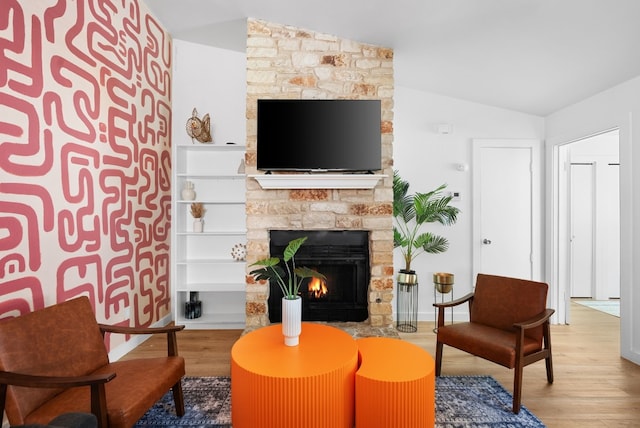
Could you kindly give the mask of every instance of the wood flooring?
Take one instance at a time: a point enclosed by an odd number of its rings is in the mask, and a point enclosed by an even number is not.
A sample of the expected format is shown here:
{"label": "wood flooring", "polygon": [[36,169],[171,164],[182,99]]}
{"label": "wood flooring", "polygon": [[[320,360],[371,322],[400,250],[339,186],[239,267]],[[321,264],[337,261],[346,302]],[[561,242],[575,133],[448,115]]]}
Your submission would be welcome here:
{"label": "wood flooring", "polygon": [[[571,308],[572,325],[552,325],[551,341],[553,349],[554,383],[549,385],[546,380],[544,361],[525,367],[524,374],[522,403],[550,428],[640,427],[640,367],[620,357],[619,350],[620,318],[572,303]],[[186,330],[178,334],[179,354],[185,357],[187,376],[228,376],[230,372],[230,349],[241,334],[242,330]],[[444,347],[442,375],[491,375],[512,393],[513,371],[446,346]],[[435,336],[432,322],[420,322],[416,333],[400,333],[402,339],[414,343],[435,355]],[[162,355],[167,352],[165,338],[155,337],[148,340],[126,355],[123,359]]]}

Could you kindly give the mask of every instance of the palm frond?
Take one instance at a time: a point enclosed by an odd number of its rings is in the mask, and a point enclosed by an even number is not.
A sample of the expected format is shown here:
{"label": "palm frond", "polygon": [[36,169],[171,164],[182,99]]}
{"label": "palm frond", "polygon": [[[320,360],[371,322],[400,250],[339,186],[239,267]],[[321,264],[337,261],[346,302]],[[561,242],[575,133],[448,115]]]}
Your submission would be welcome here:
{"label": "palm frond", "polygon": [[406,246],[407,242],[407,239],[400,233],[396,227],[394,227],[394,248]]}
{"label": "palm frond", "polygon": [[409,183],[400,178],[398,171],[394,171],[393,192],[394,196],[393,203],[393,213],[394,217],[401,217],[404,222],[407,223],[411,221],[415,216],[414,199],[412,195],[408,195]]}
{"label": "palm frond", "polygon": [[443,194],[446,184],[441,185],[432,191],[424,193],[418,192],[413,195],[409,194],[409,183],[401,178],[398,171],[394,169],[393,184],[394,199],[393,204],[394,228],[394,248],[400,247],[405,261],[405,269],[410,270],[410,266],[413,259],[422,252],[435,253],[441,253],[448,249],[449,244],[446,238],[428,233],[419,234],[420,227],[427,223],[439,223],[443,225],[451,225],[455,223],[460,210],[450,205],[452,196]]}
{"label": "palm frond", "polygon": [[421,248],[425,253],[435,254],[442,253],[448,250],[449,244],[448,240],[441,236],[431,234],[427,232],[418,236],[415,241],[415,248]]}

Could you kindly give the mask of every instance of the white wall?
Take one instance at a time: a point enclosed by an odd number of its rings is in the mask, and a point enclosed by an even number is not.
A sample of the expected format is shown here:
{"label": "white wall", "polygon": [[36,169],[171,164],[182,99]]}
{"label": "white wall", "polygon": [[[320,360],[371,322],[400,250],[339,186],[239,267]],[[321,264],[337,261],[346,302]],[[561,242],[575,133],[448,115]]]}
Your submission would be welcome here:
{"label": "white wall", "polygon": [[620,128],[619,152],[620,156],[620,201],[621,239],[621,355],[640,365],[640,312],[631,310],[640,306],[640,228],[633,228],[633,221],[640,213],[640,195],[636,189],[640,189],[640,169],[633,167],[634,163],[640,165],[640,150],[633,150],[633,146],[640,147],[640,132],[633,132],[633,118],[640,118],[640,76],[629,81],[554,113],[546,119],[547,137],[547,164],[549,168],[547,172],[547,255],[548,279],[553,285],[557,280],[557,270],[553,234],[555,226],[553,222],[555,210],[553,191],[555,184],[553,166],[555,149],[560,145],[613,128]]}
{"label": "white wall", "polygon": [[206,112],[210,114],[212,136],[214,144],[224,144],[229,141],[243,146],[246,141],[246,58],[244,53],[178,40],[174,40],[174,63],[172,93],[173,130],[172,139],[174,144],[192,143],[185,130],[186,121],[191,115],[193,108],[197,109],[200,119]]}
{"label": "white wall", "polygon": [[[452,203],[461,210],[457,224],[447,227],[438,225],[428,226],[429,230],[447,237],[450,242],[450,249],[441,255],[422,254],[411,264],[419,276],[419,320],[430,321],[434,320],[432,272],[442,271],[454,273],[456,277],[453,293],[456,298],[470,292],[475,282],[473,277],[472,230],[472,151],[471,140],[475,138],[516,139],[544,139],[544,118],[492,107],[403,87],[396,87],[394,102],[394,166],[411,185],[410,193],[429,191],[444,183],[448,184],[447,190],[461,192],[461,201]],[[439,123],[452,124],[453,132],[448,135],[439,135],[436,130]],[[394,255],[395,271],[403,267],[400,251],[396,249]],[[469,164],[469,169],[464,172],[457,171],[456,164]]]}

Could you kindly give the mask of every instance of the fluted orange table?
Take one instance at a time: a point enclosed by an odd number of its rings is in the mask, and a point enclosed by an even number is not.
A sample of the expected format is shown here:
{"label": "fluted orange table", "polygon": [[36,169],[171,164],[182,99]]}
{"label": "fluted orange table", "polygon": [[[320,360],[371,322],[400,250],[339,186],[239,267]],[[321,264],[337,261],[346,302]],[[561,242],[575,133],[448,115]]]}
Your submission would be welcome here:
{"label": "fluted orange table", "polygon": [[231,398],[232,424],[234,428],[353,428],[355,419],[355,374],[358,363],[358,348],[355,340],[345,331],[327,325],[304,322],[298,346],[290,347],[284,345],[280,323],[264,327],[242,336],[234,345],[231,352]]}
{"label": "fluted orange table", "polygon": [[356,416],[356,427],[361,428],[433,428],[435,421],[435,367],[433,358],[423,349],[414,344],[397,339],[380,337],[357,339],[361,363],[356,375]]}

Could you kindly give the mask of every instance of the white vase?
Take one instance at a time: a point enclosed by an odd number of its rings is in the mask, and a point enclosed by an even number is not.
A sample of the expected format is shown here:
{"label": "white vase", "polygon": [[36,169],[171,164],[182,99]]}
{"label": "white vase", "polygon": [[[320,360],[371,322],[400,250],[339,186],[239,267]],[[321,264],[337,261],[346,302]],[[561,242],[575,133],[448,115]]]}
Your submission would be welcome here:
{"label": "white vase", "polygon": [[237,170],[238,174],[245,174],[245,163],[244,159],[241,159],[240,164]]}
{"label": "white vase", "polygon": [[290,299],[282,298],[282,331],[284,338],[284,344],[287,346],[297,346],[299,343],[299,337],[301,333],[301,322],[302,298],[298,296],[294,299]]}
{"label": "white vase", "polygon": [[203,229],[204,221],[200,218],[198,218],[194,220],[193,225],[193,231],[199,233],[203,231]]}
{"label": "white vase", "polygon": [[194,186],[193,182],[189,181],[185,181],[184,187],[181,192],[182,199],[186,201],[189,200],[194,200],[195,198],[195,193]]}

